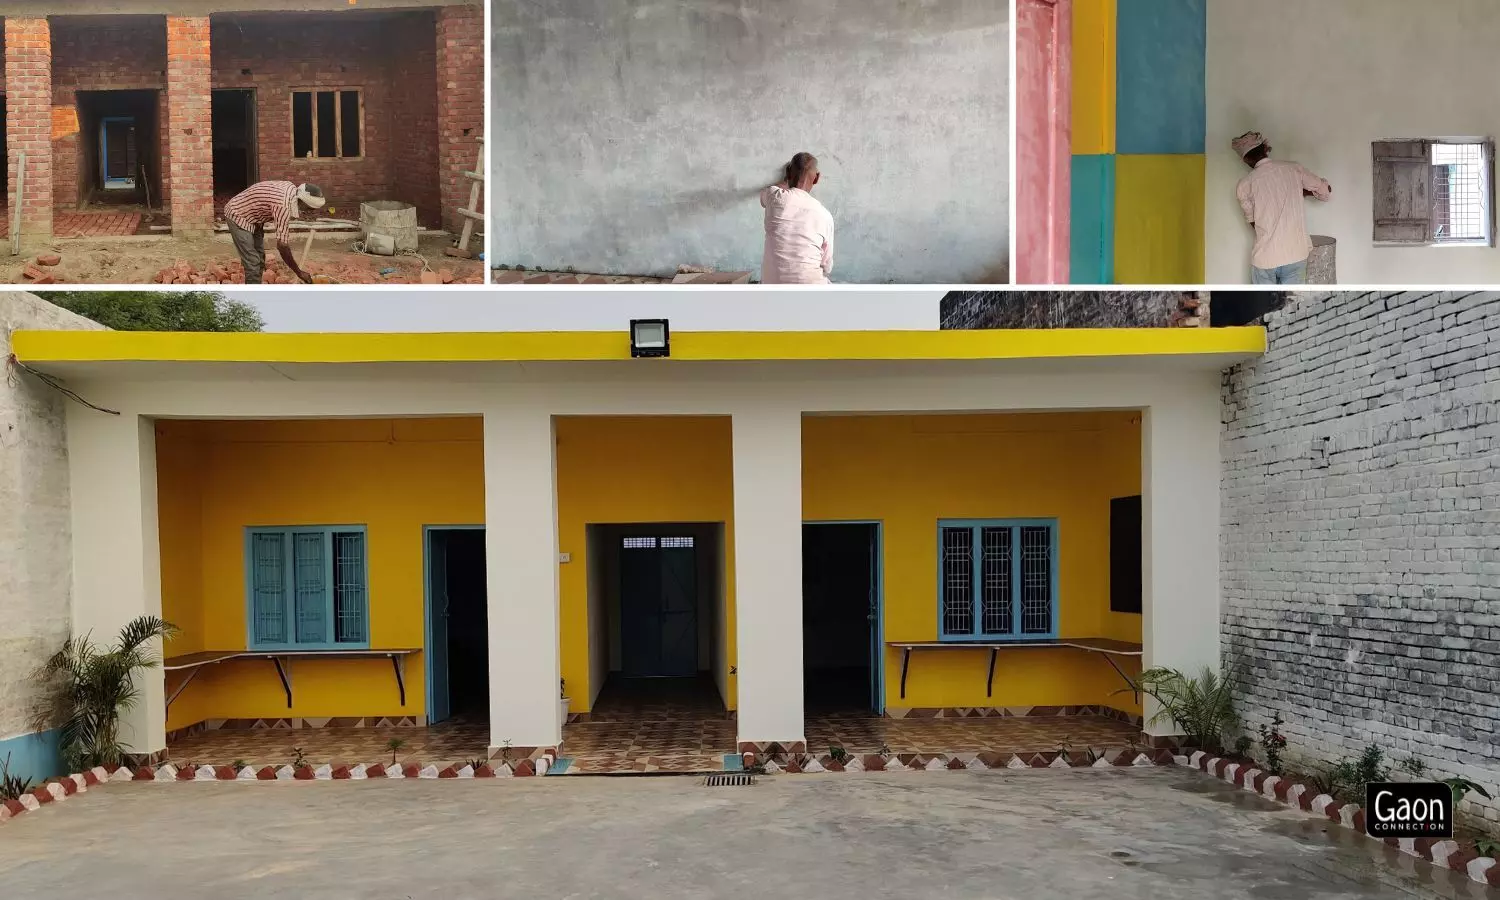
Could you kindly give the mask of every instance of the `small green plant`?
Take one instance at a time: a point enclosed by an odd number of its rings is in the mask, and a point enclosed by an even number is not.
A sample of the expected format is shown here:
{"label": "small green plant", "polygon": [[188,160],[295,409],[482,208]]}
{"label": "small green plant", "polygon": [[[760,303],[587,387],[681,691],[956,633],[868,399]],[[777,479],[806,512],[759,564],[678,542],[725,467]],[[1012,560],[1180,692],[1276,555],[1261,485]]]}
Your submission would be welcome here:
{"label": "small green plant", "polygon": [[506,738],[501,745],[501,757],[504,762],[508,764],[510,762],[512,750],[512,740]]}
{"label": "small green plant", "polygon": [[1236,739],[1234,750],[1235,756],[1242,758],[1248,758],[1253,741],[1251,737],[1247,735],[1241,735]]}
{"label": "small green plant", "polygon": [[0,765],[0,801],[16,800],[31,789],[31,780],[10,774],[10,765],[11,755],[7,754],[6,758]]}
{"label": "small green plant", "polygon": [[291,748],[294,755],[292,766],[293,769],[300,769],[308,765],[304,751],[300,748]]}
{"label": "small green plant", "polygon": [[486,758],[476,758],[468,761],[467,764],[470,768],[476,772],[489,764],[489,760]]}
{"label": "small green plant", "polygon": [[1324,792],[1346,802],[1363,802],[1366,783],[1389,781],[1390,771],[1386,763],[1384,752],[1374,744],[1366,747],[1357,760],[1342,759],[1333,766],[1327,778],[1327,787]]}
{"label": "small green plant", "polygon": [[1401,760],[1396,767],[1404,773],[1415,778],[1420,778],[1427,773],[1427,764],[1419,758],[1414,755]]}
{"label": "small green plant", "polygon": [[232,766],[235,770],[243,769],[248,765],[247,761],[243,759],[237,759],[233,761]]}
{"label": "small green plant", "polygon": [[[1151,718],[1152,724],[1165,720],[1174,721],[1193,745],[1209,750],[1221,749],[1225,735],[1236,729],[1240,721],[1233,704],[1232,689],[1238,674],[1238,667],[1232,663],[1222,674],[1208,667],[1197,677],[1191,677],[1175,669],[1159,667],[1146,670],[1137,677],[1137,687],[1160,703],[1160,708]],[[1130,692],[1129,687],[1116,693]]]}
{"label": "small green plant", "polygon": [[1475,842],[1476,853],[1483,857],[1500,858],[1500,840],[1486,837],[1477,838]]}
{"label": "small green plant", "polygon": [[1282,754],[1287,745],[1287,740],[1281,733],[1280,729],[1284,722],[1280,714],[1276,712],[1270,725],[1262,724],[1258,726],[1260,746],[1265,757],[1265,768],[1273,775],[1279,776],[1283,774]]}
{"label": "small green plant", "polygon": [[829,755],[830,759],[836,762],[843,763],[848,757],[848,753],[845,748],[839,745],[834,745],[829,747]]}
{"label": "small green plant", "polygon": [[879,755],[884,758],[889,758],[892,754],[890,747],[884,743],[882,743],[878,750]]}
{"label": "small green plant", "polygon": [[397,737],[393,737],[387,741],[386,748],[392,755],[391,765],[395,765],[397,761],[397,754],[406,744],[405,740]]}
{"label": "small green plant", "polygon": [[1456,807],[1463,802],[1468,793],[1473,792],[1478,794],[1486,799],[1492,799],[1487,790],[1482,786],[1465,778],[1459,777],[1455,777],[1444,780],[1452,792],[1454,805]]}

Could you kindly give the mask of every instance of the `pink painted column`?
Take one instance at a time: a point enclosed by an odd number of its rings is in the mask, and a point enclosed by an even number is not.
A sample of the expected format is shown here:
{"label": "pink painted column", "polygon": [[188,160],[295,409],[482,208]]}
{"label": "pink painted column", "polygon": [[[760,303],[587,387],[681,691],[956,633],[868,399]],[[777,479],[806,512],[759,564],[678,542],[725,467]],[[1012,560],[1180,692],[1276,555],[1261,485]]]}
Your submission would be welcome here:
{"label": "pink painted column", "polygon": [[1016,283],[1021,284],[1066,284],[1069,280],[1070,245],[1072,0],[1017,0],[1017,184]]}

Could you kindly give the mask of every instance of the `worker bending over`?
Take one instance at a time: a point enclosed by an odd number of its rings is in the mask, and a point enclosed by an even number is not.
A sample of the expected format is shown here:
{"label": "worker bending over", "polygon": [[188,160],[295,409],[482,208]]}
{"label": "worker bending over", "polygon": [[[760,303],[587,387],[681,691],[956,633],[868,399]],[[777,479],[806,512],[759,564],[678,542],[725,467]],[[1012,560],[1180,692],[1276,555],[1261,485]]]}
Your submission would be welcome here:
{"label": "worker bending over", "polygon": [[322,190],[317,185],[293,183],[286,181],[268,181],[255,184],[231,199],[225,208],[225,215],[234,244],[244,269],[246,284],[262,284],[266,262],[264,240],[266,225],[273,225],[279,255],[287,267],[304,283],[312,284],[312,277],[300,267],[293,256],[290,240],[291,222],[300,215],[302,205],[312,210],[322,208],[326,201]]}
{"label": "worker bending over", "polygon": [[761,279],[763,284],[828,284],[833,258],[834,223],[831,214],[809,191],[821,180],[817,159],[808,152],[798,152],[784,168],[784,180],[763,190],[760,199],[764,210],[765,239]]}
{"label": "worker bending over", "polygon": [[1312,196],[1322,201],[1331,199],[1331,185],[1298,163],[1270,159],[1271,146],[1263,135],[1257,132],[1248,132],[1232,141],[1232,148],[1253,171],[1238,183],[1237,196],[1247,221],[1254,228],[1255,238],[1251,261],[1253,283],[1260,285],[1299,285],[1307,282],[1307,263],[1313,246],[1306,224],[1303,196]]}

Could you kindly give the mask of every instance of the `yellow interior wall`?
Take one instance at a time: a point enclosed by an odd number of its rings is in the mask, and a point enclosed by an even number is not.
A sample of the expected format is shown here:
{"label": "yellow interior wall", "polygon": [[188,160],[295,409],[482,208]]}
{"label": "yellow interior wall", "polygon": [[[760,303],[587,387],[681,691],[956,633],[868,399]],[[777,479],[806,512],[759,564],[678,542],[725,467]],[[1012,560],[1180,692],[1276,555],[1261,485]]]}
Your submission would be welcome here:
{"label": "yellow interior wall", "polygon": [[714,661],[722,684],[728,685],[727,708],[735,709],[737,679],[730,672],[737,663],[734,630],[733,492],[731,420],[727,417],[561,417],[555,421],[559,551],[570,555],[571,562],[560,565],[560,644],[561,668],[573,712],[586,712],[593,692],[589,662],[587,525],[596,524],[724,522],[724,622],[728,630],[725,658]]}
{"label": "yellow interior wall", "polygon": [[[423,648],[425,641],[423,526],[484,523],[482,424],[479,419],[372,420],[161,422],[157,424],[158,481],[164,613],[185,631],[167,647],[168,654],[247,647],[244,530],[247,526],[364,525],[367,530],[370,648]],[[170,708],[169,730],[209,718],[425,715],[424,657],[419,653],[407,658],[407,704],[402,707],[389,660],[298,661],[291,664],[295,704],[290,710],[270,661],[241,659],[205,668]],[[171,673],[169,687],[182,676]]]}
{"label": "yellow interior wall", "polygon": [[1116,97],[1116,0],[1075,0],[1073,7],[1072,72],[1072,153],[1079,155],[1102,155],[1115,153]]}
{"label": "yellow interior wall", "polygon": [[1206,264],[1205,199],[1206,157],[1201,154],[1183,155],[1120,155],[1116,159],[1115,281],[1119,284],[1202,284]]}
{"label": "yellow interior wall", "polygon": [[[1140,641],[1140,616],[1116,618],[1108,610],[1109,499],[1139,492],[1140,433],[1137,413],[808,417],[803,422],[804,520],[877,520],[883,523],[884,641],[937,641],[937,522],[946,518],[1057,518],[1059,533],[1059,633],[1065,637],[1110,637]],[[1002,650],[996,668],[993,697],[985,697],[988,650],[915,651],[910,668],[905,699],[899,697],[900,651],[886,648],[885,696],[888,707],[946,707],[1104,704],[1139,713],[1131,695],[1113,693],[1123,684],[1105,660],[1086,652],[1062,649]]]}

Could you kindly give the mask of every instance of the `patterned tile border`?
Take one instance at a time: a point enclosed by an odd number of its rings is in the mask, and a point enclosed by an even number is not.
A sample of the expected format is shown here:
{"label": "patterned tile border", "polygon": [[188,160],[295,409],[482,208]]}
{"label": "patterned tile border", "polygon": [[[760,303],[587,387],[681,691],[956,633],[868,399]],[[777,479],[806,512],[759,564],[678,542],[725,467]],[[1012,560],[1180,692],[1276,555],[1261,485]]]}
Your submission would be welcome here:
{"label": "patterned tile border", "polygon": [[[1358,805],[1341,803],[1329,794],[1317,793],[1316,788],[1259,770],[1250,762],[1237,762],[1198,751],[1188,756],[1175,756],[1177,764],[1202,771],[1231,784],[1270,799],[1314,813],[1366,837],[1364,812]],[[1464,873],[1474,882],[1493,887],[1500,887],[1500,864],[1495,859],[1460,850],[1455,840],[1370,838],[1380,840],[1404,853],[1427,861],[1438,867]]]}
{"label": "patterned tile border", "polygon": [[815,758],[805,753],[784,754],[780,757],[757,755],[755,751],[742,751],[745,768],[762,765],[767,774],[832,772],[974,770],[1036,768],[1100,768],[1173,765],[1175,760],[1170,750],[1160,749],[1144,752],[1127,749],[1112,749],[1091,755],[1088,751],[1061,752],[1057,751],[1015,753],[992,751],[972,753],[935,753],[851,754],[835,761],[828,753]]}
{"label": "patterned tile border", "polygon": [[317,766],[244,766],[237,769],[232,766],[121,766],[97,767],[86,772],[52,780],[24,794],[21,798],[0,803],[0,823],[50,803],[62,801],[93,786],[111,782],[151,782],[158,783],[227,781],[421,779],[458,779],[524,777],[546,775],[556,755],[544,755],[535,760],[527,759],[495,766],[483,765],[476,769],[470,765],[439,767],[409,762],[398,765],[388,765],[383,763],[333,766],[327,763]]}
{"label": "patterned tile border", "polygon": [[207,731],[228,730],[286,730],[339,728],[425,727],[425,716],[369,716],[365,717],[287,717],[208,719],[169,733],[168,742]]}
{"label": "patterned tile border", "polygon": [[916,707],[911,708],[887,707],[885,718],[896,719],[1004,718],[1087,716],[1100,716],[1139,726],[1143,723],[1141,716],[1107,706],[1082,705],[1078,706],[971,707],[952,707],[938,708]]}
{"label": "patterned tile border", "polygon": [[25,813],[39,809],[44,805],[64,801],[76,794],[86,792],[89,787],[98,785],[110,779],[110,772],[104,768],[96,768],[87,772],[50,780],[22,795],[19,799],[7,800],[0,804],[0,822],[5,822]]}

